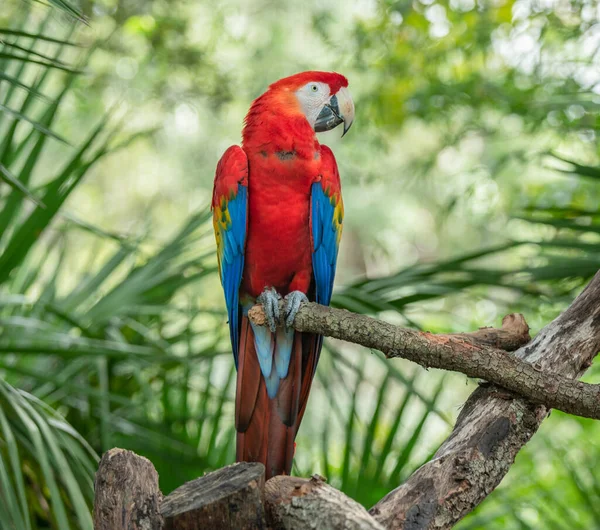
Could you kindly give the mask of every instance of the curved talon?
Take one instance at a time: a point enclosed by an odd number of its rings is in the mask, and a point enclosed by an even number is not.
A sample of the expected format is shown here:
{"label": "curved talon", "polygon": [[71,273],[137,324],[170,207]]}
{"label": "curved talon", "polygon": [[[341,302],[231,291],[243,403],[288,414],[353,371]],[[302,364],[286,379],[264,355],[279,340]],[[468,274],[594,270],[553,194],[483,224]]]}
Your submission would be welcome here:
{"label": "curved talon", "polygon": [[276,291],[273,287],[266,287],[262,293],[257,298],[257,302],[263,305],[264,312],[271,332],[275,333],[279,318],[279,301],[281,300],[281,296]]}
{"label": "curved talon", "polygon": [[301,304],[309,301],[307,297],[303,292],[299,291],[293,291],[284,297],[284,306],[285,324],[287,328],[291,328],[294,322],[296,316]]}

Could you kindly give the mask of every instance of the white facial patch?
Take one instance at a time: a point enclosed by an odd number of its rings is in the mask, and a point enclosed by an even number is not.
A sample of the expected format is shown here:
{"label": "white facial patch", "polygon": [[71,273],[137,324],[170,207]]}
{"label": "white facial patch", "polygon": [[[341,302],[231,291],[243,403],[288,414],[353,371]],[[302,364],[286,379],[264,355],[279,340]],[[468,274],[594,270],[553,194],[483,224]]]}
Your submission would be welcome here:
{"label": "white facial patch", "polygon": [[295,94],[310,125],[314,128],[316,120],[324,105],[328,102],[330,95],[330,89],[328,84],[320,82],[310,82],[295,92]]}

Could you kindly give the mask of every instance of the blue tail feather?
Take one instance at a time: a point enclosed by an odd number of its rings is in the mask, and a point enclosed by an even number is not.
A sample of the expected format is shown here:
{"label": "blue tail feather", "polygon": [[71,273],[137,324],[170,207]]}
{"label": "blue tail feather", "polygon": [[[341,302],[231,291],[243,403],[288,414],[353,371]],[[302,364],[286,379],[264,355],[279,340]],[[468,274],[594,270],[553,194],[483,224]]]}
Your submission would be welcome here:
{"label": "blue tail feather", "polygon": [[279,388],[280,380],[285,378],[288,374],[294,338],[294,329],[279,328],[274,335],[268,328],[251,323],[254,336],[255,347],[261,371],[265,381],[269,398],[273,399],[276,395]]}
{"label": "blue tail feather", "polygon": [[279,389],[280,379],[276,369],[273,369],[268,377],[265,377],[265,382],[269,399],[273,399],[276,397],[278,389]]}
{"label": "blue tail feather", "polygon": [[290,361],[294,338],[294,330],[286,328],[278,328],[276,336],[275,349],[275,366],[280,379],[287,377]]}
{"label": "blue tail feather", "polygon": [[268,328],[251,323],[254,336],[255,346],[262,374],[265,378],[265,379],[271,375],[272,369],[274,346],[275,341],[273,335]]}

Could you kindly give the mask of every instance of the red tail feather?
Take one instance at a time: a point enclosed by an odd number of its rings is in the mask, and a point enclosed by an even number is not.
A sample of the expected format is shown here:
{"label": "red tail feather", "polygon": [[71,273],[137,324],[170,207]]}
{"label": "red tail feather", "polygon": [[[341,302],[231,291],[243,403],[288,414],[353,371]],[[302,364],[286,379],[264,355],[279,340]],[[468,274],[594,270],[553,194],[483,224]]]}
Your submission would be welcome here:
{"label": "red tail feather", "polygon": [[260,461],[266,466],[266,478],[282,474],[290,474],[295,450],[294,440],[304,411],[319,352],[321,343],[316,337],[296,333],[287,377],[281,381],[277,394],[273,400],[268,397],[255,349],[253,332],[247,317],[243,317],[241,326],[238,366],[235,421],[237,432],[237,461]]}

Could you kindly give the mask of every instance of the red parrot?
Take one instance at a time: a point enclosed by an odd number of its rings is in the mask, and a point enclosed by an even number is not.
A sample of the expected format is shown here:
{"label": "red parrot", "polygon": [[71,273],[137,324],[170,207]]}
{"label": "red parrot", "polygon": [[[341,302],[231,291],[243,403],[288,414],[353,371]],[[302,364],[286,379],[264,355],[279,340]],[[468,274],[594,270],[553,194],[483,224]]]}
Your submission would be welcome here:
{"label": "red parrot", "polygon": [[[290,473],[294,454],[294,442],[306,405],[322,344],[322,336],[297,332],[291,326],[301,303],[309,300],[328,305],[331,298],[343,218],[343,207],[338,169],[332,150],[317,141],[316,133],[332,129],[343,123],[345,135],[354,119],[354,106],[345,77],[337,73],[308,71],[279,80],[253,102],[245,120],[242,145],[228,148],[217,165],[212,202],[213,216],[220,274],[229,318],[230,335],[237,371],[235,422],[237,433],[237,461],[261,461],[266,467],[266,477]],[[247,311],[256,303],[263,303],[269,327],[256,326],[248,320]],[[283,296],[284,315],[280,323],[279,301]]]}

